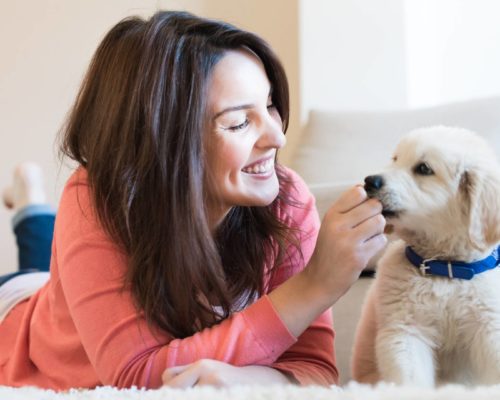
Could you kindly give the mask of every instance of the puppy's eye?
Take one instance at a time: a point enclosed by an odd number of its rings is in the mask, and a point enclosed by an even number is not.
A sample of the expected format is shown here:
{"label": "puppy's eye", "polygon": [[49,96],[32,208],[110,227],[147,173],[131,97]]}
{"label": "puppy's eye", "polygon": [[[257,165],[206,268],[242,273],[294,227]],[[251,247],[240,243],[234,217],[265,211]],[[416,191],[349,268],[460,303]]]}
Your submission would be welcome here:
{"label": "puppy's eye", "polygon": [[413,170],[416,174],[428,176],[426,175],[432,175],[435,173],[434,172],[428,164],[424,162],[423,162],[416,165]]}

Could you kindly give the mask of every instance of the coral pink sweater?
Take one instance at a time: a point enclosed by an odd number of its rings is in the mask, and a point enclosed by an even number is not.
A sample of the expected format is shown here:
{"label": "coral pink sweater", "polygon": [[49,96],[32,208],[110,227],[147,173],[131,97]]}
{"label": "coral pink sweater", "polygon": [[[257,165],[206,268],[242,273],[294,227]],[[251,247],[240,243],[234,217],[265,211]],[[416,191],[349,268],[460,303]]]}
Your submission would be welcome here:
{"label": "coral pink sweater", "polygon": [[[62,196],[55,226],[49,281],[35,295],[17,305],[0,324],[0,385],[20,386],[31,385],[59,390],[74,387],[94,387],[99,385],[132,386],[155,388],[162,384],[161,375],[165,368],[190,363],[203,358],[213,359],[236,365],[267,365],[290,374],[301,383],[336,384],[338,376],[334,358],[332,321],[330,312],[325,312],[297,339],[286,328],[266,295],[219,324],[184,339],[177,339],[164,332],[150,328],[141,315],[136,312],[130,292],[123,290],[122,279],[126,266],[126,256],[107,236],[92,213],[85,170],[79,168],[69,180]],[[297,188],[296,198],[306,204],[303,208],[288,207],[285,221],[302,229],[301,248],[305,262],[311,257],[319,227],[319,221],[312,196],[301,179],[289,170]],[[268,292],[305,267],[302,259],[296,254],[267,282]]]}

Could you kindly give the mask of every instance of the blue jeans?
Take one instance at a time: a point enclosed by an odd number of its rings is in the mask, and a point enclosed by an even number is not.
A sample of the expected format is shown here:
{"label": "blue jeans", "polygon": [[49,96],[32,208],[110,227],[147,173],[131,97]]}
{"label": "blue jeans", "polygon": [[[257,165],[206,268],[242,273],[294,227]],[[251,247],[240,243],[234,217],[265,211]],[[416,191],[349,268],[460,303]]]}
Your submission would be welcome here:
{"label": "blue jeans", "polygon": [[18,247],[18,271],[4,276],[0,276],[0,285],[12,278],[19,275],[31,272],[49,271],[55,216],[55,211],[50,205],[32,205],[22,209],[17,212],[12,221],[13,229],[16,239]]}

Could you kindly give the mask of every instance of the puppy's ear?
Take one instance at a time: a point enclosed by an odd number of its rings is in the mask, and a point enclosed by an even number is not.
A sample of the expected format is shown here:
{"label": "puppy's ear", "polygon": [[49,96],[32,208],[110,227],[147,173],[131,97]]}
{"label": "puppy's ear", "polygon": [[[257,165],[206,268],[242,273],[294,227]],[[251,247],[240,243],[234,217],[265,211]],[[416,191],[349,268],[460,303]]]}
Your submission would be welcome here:
{"label": "puppy's ear", "polygon": [[498,173],[482,173],[474,170],[464,171],[461,177],[460,184],[460,193],[462,194],[464,208],[465,218],[468,223],[468,228],[469,238],[473,246],[479,250],[483,250],[488,247],[500,242],[500,177]]}

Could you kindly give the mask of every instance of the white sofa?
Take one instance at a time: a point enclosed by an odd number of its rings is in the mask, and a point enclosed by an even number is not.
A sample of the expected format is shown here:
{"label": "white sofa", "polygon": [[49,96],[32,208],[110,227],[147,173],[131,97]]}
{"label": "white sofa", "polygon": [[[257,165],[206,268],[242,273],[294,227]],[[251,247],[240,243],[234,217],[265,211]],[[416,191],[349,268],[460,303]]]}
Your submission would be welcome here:
{"label": "white sofa", "polygon": [[[392,152],[401,135],[415,128],[434,125],[447,125],[464,127],[484,135],[500,155],[500,97],[449,104],[425,109],[403,110],[388,112],[342,112],[314,110],[310,112],[308,121],[300,139],[298,148],[291,165],[305,180],[316,197],[320,217],[346,188],[357,183],[362,183],[365,176],[378,172],[390,162]],[[361,278],[343,298],[333,307],[337,357],[342,383],[350,381],[350,369],[349,364],[354,333],[365,292],[374,278]],[[369,268],[374,268],[374,262],[370,262]]]}

